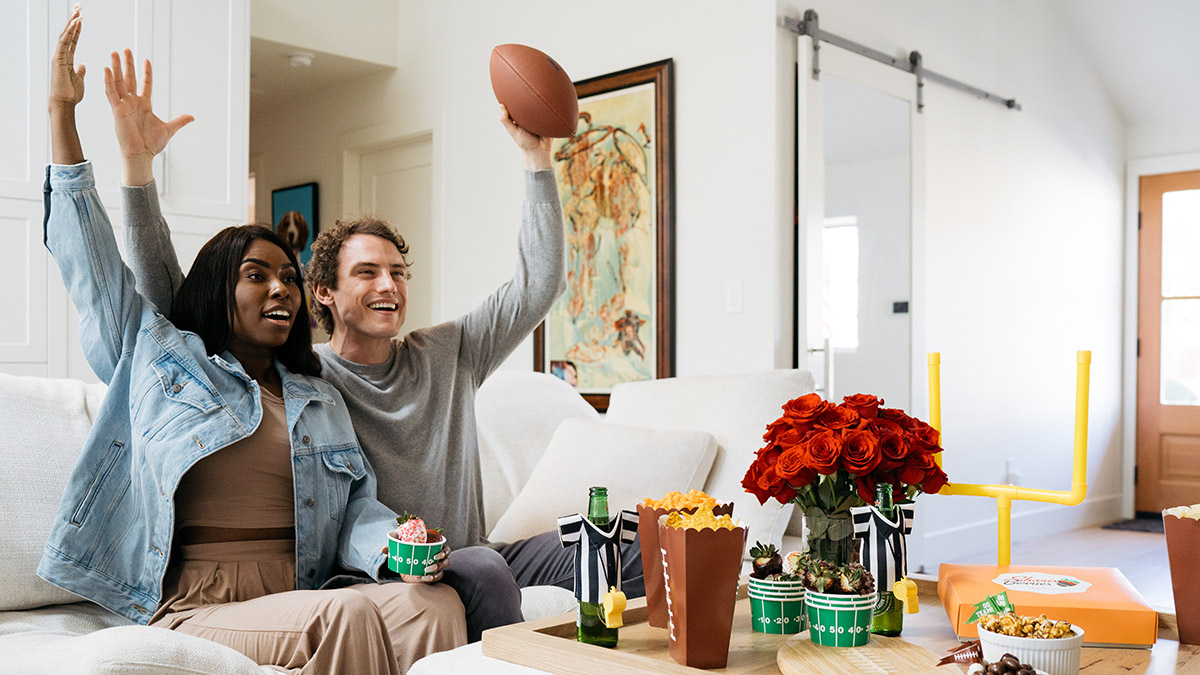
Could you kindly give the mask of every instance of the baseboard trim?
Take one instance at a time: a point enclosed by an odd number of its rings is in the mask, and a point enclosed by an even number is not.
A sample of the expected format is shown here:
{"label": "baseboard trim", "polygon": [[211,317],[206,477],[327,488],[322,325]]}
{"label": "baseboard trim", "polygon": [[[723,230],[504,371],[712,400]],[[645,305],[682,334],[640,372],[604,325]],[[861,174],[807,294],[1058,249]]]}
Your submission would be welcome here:
{"label": "baseboard trim", "polygon": [[[1081,506],[1086,508],[1073,507],[1067,508],[1048,504],[1035,509],[1012,514],[1012,542],[1016,543],[1061,532],[1113,522],[1121,519],[1122,495],[1089,497]],[[924,542],[924,558],[920,563],[927,570],[935,570],[941,562],[995,549],[997,517],[987,518],[927,533]],[[986,537],[980,536],[983,532],[987,533]]]}

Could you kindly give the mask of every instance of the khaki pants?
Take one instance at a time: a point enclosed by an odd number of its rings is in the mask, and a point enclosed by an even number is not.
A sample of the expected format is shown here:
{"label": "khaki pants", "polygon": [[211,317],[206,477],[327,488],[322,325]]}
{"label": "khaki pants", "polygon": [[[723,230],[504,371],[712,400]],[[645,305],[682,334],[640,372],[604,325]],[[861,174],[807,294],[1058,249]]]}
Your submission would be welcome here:
{"label": "khaki pants", "polygon": [[201,544],[181,547],[179,560],[171,567],[164,582],[164,600],[150,624],[212,640],[242,652],[257,663],[300,674],[359,675],[405,673],[413,663],[428,654],[466,644],[467,638],[463,606],[454,590],[442,584],[369,583],[335,590],[294,591],[294,544],[290,540]]}

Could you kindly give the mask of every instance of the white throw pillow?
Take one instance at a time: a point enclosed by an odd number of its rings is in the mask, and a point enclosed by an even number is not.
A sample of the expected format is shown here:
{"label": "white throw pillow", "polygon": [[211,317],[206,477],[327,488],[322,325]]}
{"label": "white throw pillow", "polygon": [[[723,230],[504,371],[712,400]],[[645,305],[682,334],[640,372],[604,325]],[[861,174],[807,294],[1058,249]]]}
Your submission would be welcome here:
{"label": "white throw pillow", "polygon": [[16,610],[48,605],[79,602],[79,597],[44,581],[37,576],[36,570],[70,473],[81,451],[106,390],[103,384],[87,384],[77,380],[22,377],[0,374],[0,487],[0,610]]}
{"label": "white throw pillow", "polygon": [[754,496],[744,491],[741,482],[757,450],[762,447],[766,425],[781,417],[783,403],[814,390],[814,382],[810,372],[797,370],[777,370],[755,373],[712,376],[690,376],[620,384],[613,389],[606,418],[609,422],[661,429],[690,429],[707,431],[716,438],[719,450],[703,490],[721,502],[734,501],[733,515],[749,528],[747,547],[759,540],[779,546],[794,509],[792,504],[782,506],[772,500],[761,506]]}
{"label": "white throw pillow", "polygon": [[716,454],[717,445],[711,434],[700,431],[659,431],[604,422],[570,419],[562,422],[526,484],[488,536],[494,542],[518,541],[555,529],[557,516],[587,511],[589,487],[604,486],[608,488],[610,515],[625,509],[633,510],[645,497],[660,498],[670,491],[686,491],[703,486]]}
{"label": "white throw pillow", "polygon": [[480,459],[485,516],[485,532],[493,527],[526,483],[562,421],[569,418],[599,420],[599,414],[575,389],[561,379],[549,374],[534,372],[500,371],[490,376],[476,393],[475,410]]}

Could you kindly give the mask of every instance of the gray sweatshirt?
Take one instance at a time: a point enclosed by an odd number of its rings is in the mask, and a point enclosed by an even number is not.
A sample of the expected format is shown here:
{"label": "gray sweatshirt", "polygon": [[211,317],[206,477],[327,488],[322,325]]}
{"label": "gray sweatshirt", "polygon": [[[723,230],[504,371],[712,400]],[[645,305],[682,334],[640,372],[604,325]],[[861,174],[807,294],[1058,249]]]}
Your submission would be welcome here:
{"label": "gray sweatshirt", "polygon": [[[518,265],[514,276],[476,308],[455,320],[413,331],[392,341],[391,357],[382,364],[363,365],[340,358],[327,343],[315,346],[323,366],[322,375],[342,392],[360,442],[378,478],[378,500],[399,513],[406,510],[423,518],[429,527],[443,527],[451,548],[485,543],[482,489],[475,420],[475,394],[480,385],[542,320],[565,287],[563,216],[553,170],[526,172],[522,225],[518,239]],[[142,294],[167,314],[182,277],[158,202],[154,182],[141,188],[122,188],[128,257]]]}

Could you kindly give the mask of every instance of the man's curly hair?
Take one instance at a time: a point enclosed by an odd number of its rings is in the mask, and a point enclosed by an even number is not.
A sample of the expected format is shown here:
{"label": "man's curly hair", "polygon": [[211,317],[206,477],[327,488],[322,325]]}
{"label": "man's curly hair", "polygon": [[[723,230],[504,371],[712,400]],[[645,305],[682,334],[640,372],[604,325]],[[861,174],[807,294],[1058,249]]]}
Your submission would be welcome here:
{"label": "man's curly hair", "polygon": [[[316,284],[323,284],[332,290],[337,290],[339,254],[344,243],[354,234],[362,234],[378,236],[394,244],[404,259],[406,267],[411,264],[407,257],[409,249],[402,236],[385,220],[369,215],[364,215],[349,221],[336,221],[334,228],[319,233],[312,246],[312,255],[307,267],[306,282],[313,301],[313,310],[322,328],[332,336],[335,322],[331,310],[316,300],[313,290]],[[406,271],[406,279],[411,279],[411,274]]]}

